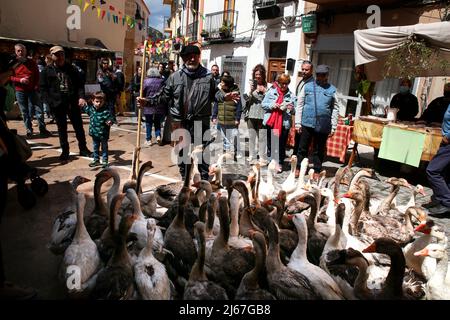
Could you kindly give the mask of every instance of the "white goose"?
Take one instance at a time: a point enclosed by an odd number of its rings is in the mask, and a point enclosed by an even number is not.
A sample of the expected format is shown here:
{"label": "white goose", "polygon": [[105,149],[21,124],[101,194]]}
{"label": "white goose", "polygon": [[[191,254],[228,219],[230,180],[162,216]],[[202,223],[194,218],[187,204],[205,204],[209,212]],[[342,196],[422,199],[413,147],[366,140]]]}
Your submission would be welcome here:
{"label": "white goose", "polygon": [[88,233],[85,226],[83,217],[84,209],[86,202],[85,195],[81,193],[77,195],[77,219],[76,232],[71,244],[66,250],[63,259],[61,272],[66,280],[72,273],[72,269],[75,265],[80,272],[80,277],[81,288],[76,288],[72,290],[69,289],[69,293],[78,293],[83,291],[89,286],[89,281],[95,274],[97,272],[100,265],[100,257],[95,243],[91,238]]}
{"label": "white goose", "polygon": [[432,300],[450,300],[450,282],[445,280],[447,276],[448,270],[448,255],[445,246],[438,244],[432,243],[427,245],[424,249],[415,253],[415,255],[420,256],[428,256],[433,258],[437,260],[436,270],[428,281],[426,285],[426,295],[427,299]]}
{"label": "white goose", "polygon": [[[398,210],[403,213],[410,207],[416,207],[416,196],[419,194],[426,196],[426,194],[422,185],[418,184],[415,187],[410,189],[411,191],[411,196],[407,204],[405,205],[396,205],[397,210]],[[393,203],[395,200],[394,198]]]}
{"label": "white goose", "polygon": [[292,193],[293,192],[297,189],[298,182],[295,177],[295,173],[297,165],[297,157],[294,155],[292,155],[290,160],[291,164],[291,170],[288,176],[281,186],[282,190],[283,190],[288,194]]}
{"label": "white goose", "polygon": [[305,177],[308,166],[308,158],[304,158],[301,163],[300,166],[300,170],[296,190],[290,194],[287,195],[287,202],[306,192],[308,190],[309,186],[310,185],[306,186],[305,183]]}
{"label": "white goose", "polygon": [[259,164],[256,165],[258,172],[257,178],[259,179],[259,197],[258,199],[263,202],[268,200],[272,198],[275,192],[275,187],[273,179],[273,173],[276,171],[277,163],[274,159],[269,164],[267,170],[267,181],[264,181],[260,174],[260,169]]}
{"label": "white goose", "polygon": [[324,270],[308,261],[306,253],[307,233],[308,232],[305,217],[301,214],[295,214],[293,217],[293,221],[298,233],[299,238],[297,247],[292,254],[289,261],[288,268],[295,270],[304,275],[308,279],[310,283],[320,295],[323,299],[330,300],[338,300],[345,299],[340,289],[333,279]]}
{"label": "white goose", "polygon": [[154,219],[148,219],[147,224],[147,244],[143,250],[141,251],[134,267],[134,273],[136,285],[141,296],[144,300],[170,300],[171,295],[170,282],[164,265],[153,256],[153,241],[157,227]]}

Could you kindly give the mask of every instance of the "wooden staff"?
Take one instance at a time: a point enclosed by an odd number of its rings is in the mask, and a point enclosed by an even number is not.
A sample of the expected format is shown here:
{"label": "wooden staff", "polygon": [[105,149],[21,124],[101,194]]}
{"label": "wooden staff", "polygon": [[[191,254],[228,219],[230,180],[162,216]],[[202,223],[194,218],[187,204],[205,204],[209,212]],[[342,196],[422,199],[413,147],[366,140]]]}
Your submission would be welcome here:
{"label": "wooden staff", "polygon": [[[132,172],[132,180],[136,180],[139,170],[140,159],[141,139],[141,127],[142,109],[138,107],[138,119],[137,136],[135,150],[133,155]],[[145,77],[148,42],[149,41],[145,40],[144,45],[144,52],[142,58],[142,62],[140,88],[140,93],[138,97],[143,98],[144,81]],[[148,54],[150,59],[150,51]]]}

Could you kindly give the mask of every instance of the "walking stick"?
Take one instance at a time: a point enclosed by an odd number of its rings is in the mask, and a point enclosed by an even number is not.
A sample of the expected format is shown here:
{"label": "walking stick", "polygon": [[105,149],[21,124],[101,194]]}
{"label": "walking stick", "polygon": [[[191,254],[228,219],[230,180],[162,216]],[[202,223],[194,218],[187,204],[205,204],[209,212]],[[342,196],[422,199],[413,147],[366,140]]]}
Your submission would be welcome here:
{"label": "walking stick", "polygon": [[[140,160],[141,140],[141,125],[142,109],[138,107],[138,122],[137,135],[136,144],[133,156],[132,169],[132,179],[136,181],[139,171]],[[141,78],[140,85],[140,90],[139,97],[143,99],[143,93],[144,81],[146,69],[146,64],[147,52],[148,42],[149,41],[145,40],[144,45],[144,52],[142,58]],[[149,57],[150,59],[150,53],[148,53]]]}

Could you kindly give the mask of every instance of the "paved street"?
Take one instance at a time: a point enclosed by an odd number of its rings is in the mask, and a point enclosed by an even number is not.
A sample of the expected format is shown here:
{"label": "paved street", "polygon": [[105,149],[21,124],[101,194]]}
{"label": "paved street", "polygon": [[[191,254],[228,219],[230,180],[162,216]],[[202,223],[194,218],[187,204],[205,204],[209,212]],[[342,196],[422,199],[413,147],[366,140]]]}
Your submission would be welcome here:
{"label": "paved street", "polygon": [[[78,189],[88,195],[86,213],[93,209],[92,191],[95,174],[102,169],[91,169],[88,165],[91,159],[77,156],[78,149],[73,130],[69,130],[70,149],[74,154],[70,163],[61,165],[58,160],[60,153],[56,125],[49,124],[47,128],[53,133],[53,137],[43,139],[37,137],[29,140],[33,148],[33,156],[29,162],[31,166],[38,168],[41,175],[49,183],[49,193],[38,201],[36,207],[28,211],[24,211],[17,202],[15,185],[9,184],[9,199],[1,227],[3,250],[7,278],[14,282],[32,286],[38,289],[40,299],[61,299],[65,297],[63,289],[57,279],[57,272],[61,256],[54,256],[47,248],[53,220],[62,210],[70,204],[70,181],[78,174],[93,180]],[[120,126],[113,126],[109,145],[111,166],[117,167],[123,181],[130,175],[132,153],[136,138],[136,118],[119,116]],[[154,146],[144,147],[141,152],[141,161],[152,160],[154,167],[150,175],[143,180],[143,190],[147,191],[158,185],[179,180],[178,167],[170,163],[171,146]],[[226,166],[225,175],[234,177],[247,175],[249,168],[247,164],[231,164]],[[388,194],[390,186],[370,179],[373,196],[381,199]],[[365,167],[373,165],[372,149],[359,146],[361,162]],[[411,183],[427,183],[417,170],[403,173],[404,177],[411,178]],[[325,167],[328,171],[328,176],[332,176],[337,168],[342,165],[335,160],[325,162]],[[19,134],[24,135],[25,131],[21,121],[9,121],[10,127],[18,129]],[[405,205],[409,198],[409,193],[401,189],[397,203]],[[427,197],[418,196],[418,204],[428,202],[431,191],[426,187]],[[289,175],[287,171],[275,176],[276,183],[280,183]],[[438,223],[443,224],[449,234],[450,226],[450,219],[439,219]],[[88,120],[85,116],[84,123],[86,132],[88,132]],[[221,150],[221,145],[216,141],[213,148]],[[92,149],[91,138],[87,136],[89,149]],[[386,177],[386,172],[379,176],[383,181]],[[241,141],[241,148],[246,147],[245,142]],[[144,129],[141,141],[145,141]],[[389,168],[383,167],[383,171],[389,172]],[[245,133],[245,124],[241,128]],[[265,168],[262,175],[265,176]]]}

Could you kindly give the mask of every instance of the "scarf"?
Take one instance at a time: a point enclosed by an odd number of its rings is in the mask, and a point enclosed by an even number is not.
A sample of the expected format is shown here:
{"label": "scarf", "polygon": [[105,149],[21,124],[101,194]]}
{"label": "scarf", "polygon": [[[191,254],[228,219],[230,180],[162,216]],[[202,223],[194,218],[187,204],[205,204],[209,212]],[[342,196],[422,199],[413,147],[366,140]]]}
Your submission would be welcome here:
{"label": "scarf", "polygon": [[184,65],[181,71],[187,75],[187,76],[193,80],[204,77],[210,73],[208,69],[204,68],[201,64],[195,71],[191,71]]}
{"label": "scarf", "polygon": [[[281,132],[283,124],[283,111],[279,108],[272,110],[272,112],[268,120],[267,121],[267,125],[273,129],[274,129],[274,135],[278,137],[281,135]],[[281,104],[283,102],[284,98],[284,94],[279,86],[277,82],[274,82],[273,87],[275,87],[278,93],[278,97],[275,103],[277,104]]]}

